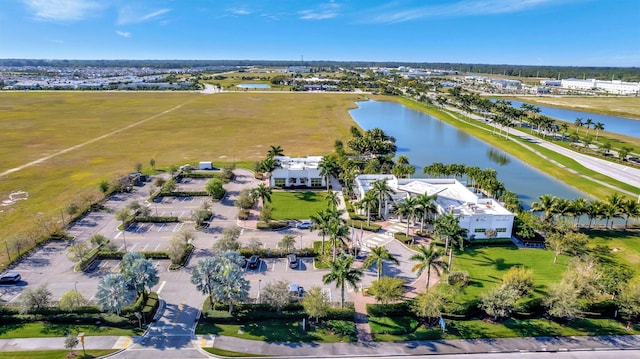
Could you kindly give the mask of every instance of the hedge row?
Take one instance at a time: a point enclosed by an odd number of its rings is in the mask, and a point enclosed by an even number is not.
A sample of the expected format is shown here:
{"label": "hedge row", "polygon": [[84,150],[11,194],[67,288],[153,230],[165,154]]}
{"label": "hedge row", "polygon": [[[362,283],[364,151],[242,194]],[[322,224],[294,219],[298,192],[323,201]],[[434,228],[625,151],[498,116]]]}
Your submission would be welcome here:
{"label": "hedge row", "polygon": [[166,223],[179,222],[179,220],[177,216],[136,216],[134,220],[137,222],[144,223]]}
{"label": "hedge row", "polygon": [[293,253],[300,257],[314,257],[318,255],[316,251],[312,248],[295,249],[292,251],[286,251],[278,249],[266,248],[258,248],[254,249],[248,248],[242,248],[238,251],[242,256],[249,257],[253,255],[257,255],[263,258],[285,258],[288,254]]}
{"label": "hedge row", "polygon": [[177,262],[179,263],[173,263],[169,266],[169,270],[177,270],[183,267],[186,263],[190,256],[193,252],[195,250],[195,246],[193,244],[189,243],[188,245],[187,243],[187,248],[184,253],[183,257]]}
{"label": "hedge row", "polygon": [[407,236],[405,233],[401,232],[398,232],[394,233],[394,238],[403,243],[406,245],[414,243],[413,242],[413,237],[411,236]]}
{"label": "hedge row", "polygon": [[[234,305],[234,313],[229,315],[228,308],[228,304],[215,303],[214,309],[211,309],[208,297],[203,304],[201,321],[203,322],[220,324],[225,323],[241,323],[280,319],[286,319],[297,320],[308,317],[300,303],[296,302],[290,304],[284,307],[282,311],[277,311],[268,304],[238,304]],[[333,320],[343,320],[354,321],[355,310],[352,306],[345,308],[330,308],[327,313],[322,319]]]}
{"label": "hedge row", "polygon": [[161,193],[162,196],[175,197],[190,197],[205,196],[209,196],[209,194],[205,191],[175,191],[171,192],[165,192]]}
{"label": "hedge row", "polygon": [[357,228],[361,228],[364,230],[372,232],[378,232],[382,228],[381,225],[373,223],[367,224],[367,220],[361,221],[363,220],[352,220],[350,221],[349,221],[348,225]]}
{"label": "hedge row", "polygon": [[184,178],[209,178],[222,177],[222,172],[190,172],[186,173],[182,173],[177,177]]}
{"label": "hedge row", "polygon": [[268,222],[260,221],[257,224],[257,229],[262,230],[269,230],[280,229],[288,227],[289,225],[287,221],[272,221]]}
{"label": "hedge row", "polygon": [[75,265],[74,270],[76,272],[83,271],[87,269],[98,257],[100,252],[101,246],[98,246],[94,248]]}

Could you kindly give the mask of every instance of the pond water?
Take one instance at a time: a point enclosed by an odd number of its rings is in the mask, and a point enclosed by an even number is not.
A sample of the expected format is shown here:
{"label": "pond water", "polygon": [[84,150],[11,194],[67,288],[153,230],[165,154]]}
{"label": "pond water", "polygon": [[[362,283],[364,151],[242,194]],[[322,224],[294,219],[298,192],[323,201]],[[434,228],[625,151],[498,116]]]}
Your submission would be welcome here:
{"label": "pond water", "polygon": [[357,102],[358,108],[349,111],[352,118],[364,129],[382,128],[387,134],[395,137],[398,148],[397,155],[406,155],[412,165],[416,166],[416,177],[426,177],[422,172],[424,166],[437,162],[447,164],[458,163],[481,168],[496,168],[499,180],[504,183],[506,188],[516,193],[527,208],[543,194],[551,194],[559,197],[571,199],[589,196],[532,167],[505,152],[461,131],[454,127],[422,112],[410,109],[398,103],[378,101]]}
{"label": "pond water", "polygon": [[[598,122],[603,123],[605,131],[621,134],[634,137],[640,138],[640,120],[622,117],[605,115],[588,112],[578,111],[552,107],[543,106],[532,104],[541,110],[541,114],[563,121],[568,122],[573,124],[577,118],[581,118],[583,122],[588,118],[592,119],[594,124]],[[513,107],[520,108],[523,102],[513,100],[509,100]],[[591,124],[589,134],[595,136],[596,132]],[[585,135],[586,127],[580,128],[580,134]]]}
{"label": "pond water", "polygon": [[249,89],[263,89],[270,88],[272,87],[268,84],[254,83],[242,83],[244,84],[239,84],[235,86],[237,87]]}

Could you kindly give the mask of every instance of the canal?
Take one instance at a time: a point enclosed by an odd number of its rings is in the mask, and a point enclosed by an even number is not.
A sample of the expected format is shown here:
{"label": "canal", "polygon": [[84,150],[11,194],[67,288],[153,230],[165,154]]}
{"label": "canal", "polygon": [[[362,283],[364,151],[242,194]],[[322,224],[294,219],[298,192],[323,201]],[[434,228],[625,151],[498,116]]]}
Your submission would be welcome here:
{"label": "canal", "polygon": [[375,101],[357,102],[358,108],[349,111],[352,118],[364,129],[382,128],[388,135],[395,137],[398,148],[397,155],[406,155],[412,165],[416,166],[416,177],[426,177],[422,172],[424,166],[437,162],[446,164],[457,163],[484,168],[496,168],[499,180],[504,183],[506,188],[518,194],[526,209],[543,194],[551,194],[559,197],[571,199],[589,196],[528,165],[507,153],[473,137],[444,122],[422,112],[411,109],[395,102]]}

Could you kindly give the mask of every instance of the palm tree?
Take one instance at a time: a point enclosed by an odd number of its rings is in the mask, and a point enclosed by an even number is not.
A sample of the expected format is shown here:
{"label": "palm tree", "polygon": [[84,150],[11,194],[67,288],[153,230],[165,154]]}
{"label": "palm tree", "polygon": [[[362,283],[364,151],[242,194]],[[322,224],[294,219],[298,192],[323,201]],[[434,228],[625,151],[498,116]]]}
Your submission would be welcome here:
{"label": "palm tree", "polygon": [[130,288],[123,274],[108,274],[100,279],[95,297],[101,309],[106,310],[110,313],[115,312],[118,316],[121,314],[123,306],[132,302],[135,298],[135,291]]}
{"label": "palm tree", "polygon": [[595,123],[594,128],[596,131],[596,136],[595,140],[597,141],[598,140],[599,132],[600,130],[604,130],[604,124],[600,122],[596,122],[598,123]]}
{"label": "palm tree", "polygon": [[280,156],[284,155],[284,152],[280,145],[274,146],[275,145],[271,145],[270,148],[267,153],[267,157],[269,158],[273,158],[276,156]]}
{"label": "palm tree", "polygon": [[580,133],[579,132],[579,128],[583,126],[584,124],[582,120],[582,118],[578,118],[574,121],[574,125],[576,126],[576,134]]}
{"label": "palm tree", "polygon": [[421,231],[424,230],[425,225],[425,221],[434,217],[437,212],[437,207],[435,203],[438,194],[428,195],[427,192],[416,197],[417,205],[416,203],[417,212],[421,217],[421,225],[420,227]]}
{"label": "palm tree", "polygon": [[397,265],[401,264],[388,250],[385,246],[376,246],[371,250],[362,264],[362,268],[369,268],[372,264],[376,263],[377,273],[377,279],[380,280],[383,273],[383,264],[385,260],[387,260]]}
{"label": "palm tree", "polygon": [[337,245],[339,240],[343,245],[349,238],[349,226],[347,226],[343,219],[336,214],[329,223],[328,229],[328,233],[330,241],[332,245],[332,255],[334,262],[337,254]]}
{"label": "palm tree", "polygon": [[338,195],[336,191],[328,191],[325,195],[325,199],[330,207],[334,208],[338,208],[337,207],[340,202]]}
{"label": "palm tree", "polygon": [[415,215],[417,211],[418,202],[416,198],[412,197],[408,197],[404,199],[404,201],[399,203],[396,209],[396,213],[402,217],[406,218],[407,223],[405,235],[409,236],[409,231],[410,223],[412,219]]}
{"label": "palm tree", "polygon": [[325,240],[325,236],[329,234],[329,228],[330,224],[334,217],[334,213],[329,209],[319,211],[316,215],[309,216],[312,222],[311,230],[319,230],[318,234],[322,236],[322,241],[321,252],[323,255],[325,250],[324,246]]}
{"label": "palm tree", "polygon": [[422,275],[425,269],[427,270],[426,291],[428,290],[430,280],[431,270],[433,269],[437,275],[441,275],[442,271],[448,269],[447,263],[442,260],[439,248],[432,242],[428,248],[423,245],[418,248],[417,253],[410,257],[410,260],[419,262],[412,267],[412,271],[417,271],[418,276]]}
{"label": "palm tree", "polygon": [[126,228],[125,228],[130,216],[129,209],[125,207],[118,210],[115,214],[116,219],[122,222],[122,230],[123,240],[125,252],[127,251],[126,239],[125,236]]}
{"label": "palm tree", "polygon": [[635,201],[630,199],[626,201],[625,201],[622,207],[623,213],[624,213],[626,218],[625,221],[625,231],[627,228],[629,219],[632,217],[635,218],[639,218],[640,216],[640,205]]}
{"label": "palm tree", "polygon": [[624,206],[625,199],[621,195],[616,192],[606,198],[607,199],[607,203],[604,209],[604,214],[606,219],[605,228],[608,224],[608,220],[611,219],[611,227],[613,227],[613,221],[615,218],[619,218]]}
{"label": "palm tree", "polygon": [[506,209],[512,212],[517,213],[522,212],[523,208],[522,201],[518,197],[516,193],[511,191],[504,191],[500,197],[500,199],[504,204]]}
{"label": "palm tree", "polygon": [[383,217],[382,212],[382,206],[383,200],[386,204],[386,201],[391,195],[393,191],[389,186],[386,180],[378,180],[373,182],[371,189],[372,192],[374,193],[378,200],[378,216]]}
{"label": "palm tree", "polygon": [[539,202],[533,202],[531,206],[531,212],[544,212],[544,220],[548,222],[553,220],[553,216],[556,212],[557,197],[549,194],[545,194],[539,197]]}
{"label": "palm tree", "polygon": [[589,223],[588,228],[591,229],[593,220],[597,218],[601,218],[603,216],[604,212],[605,205],[603,202],[597,201],[592,201],[588,203],[588,204],[585,211],[589,219]]}
{"label": "palm tree", "polygon": [[357,204],[360,208],[365,210],[367,214],[367,225],[370,225],[370,218],[371,210],[377,207],[378,205],[378,201],[373,192],[374,191],[367,191],[364,196]]}
{"label": "palm tree", "polygon": [[562,128],[563,134],[563,138],[566,137],[566,134],[568,130],[569,126],[567,123],[561,123],[560,126],[561,130]]}
{"label": "palm tree", "polygon": [[333,156],[324,156],[317,165],[320,171],[319,174],[325,178],[327,189],[329,192],[330,182],[330,177],[337,174],[339,170],[339,166],[335,157]]}
{"label": "palm tree", "polygon": [[570,212],[574,216],[575,220],[575,224],[576,228],[578,228],[580,216],[586,213],[588,203],[587,199],[583,198],[578,198],[571,201],[571,202],[570,208],[571,206]]}
{"label": "palm tree", "polygon": [[259,185],[251,190],[251,195],[254,200],[257,200],[259,197],[262,201],[263,207],[266,202],[271,202],[271,200],[272,188],[262,183],[259,184]]}
{"label": "palm tree", "polygon": [[454,244],[458,245],[463,250],[464,240],[466,236],[466,229],[461,228],[459,224],[459,219],[452,214],[444,214],[435,223],[435,231],[440,237],[445,239],[445,254],[448,248],[449,254],[448,269],[450,270],[452,266],[453,250]]}
{"label": "palm tree", "polygon": [[330,265],[330,272],[323,276],[323,283],[327,284],[335,282],[337,287],[341,288],[341,307],[344,308],[345,296],[345,284],[348,284],[357,289],[357,285],[361,280],[363,273],[361,268],[351,268],[355,258],[351,256],[341,256],[334,260]]}
{"label": "palm tree", "polygon": [[586,126],[586,131],[585,136],[588,136],[588,133],[591,125],[594,124],[593,120],[589,118],[585,121],[584,125]]}

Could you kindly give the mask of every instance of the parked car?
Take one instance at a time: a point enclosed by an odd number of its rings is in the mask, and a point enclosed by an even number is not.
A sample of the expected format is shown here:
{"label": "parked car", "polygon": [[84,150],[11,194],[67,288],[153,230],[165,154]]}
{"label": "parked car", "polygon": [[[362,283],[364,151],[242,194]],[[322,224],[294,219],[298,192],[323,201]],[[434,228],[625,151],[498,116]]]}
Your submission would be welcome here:
{"label": "parked car", "polygon": [[258,255],[255,255],[251,256],[248,262],[248,268],[251,269],[256,269],[259,267],[260,263],[260,258]]}
{"label": "parked car", "polygon": [[291,300],[298,300],[303,298],[305,294],[305,291],[303,287],[292,283],[288,285],[289,293],[290,291]]}
{"label": "parked car", "polygon": [[288,263],[290,268],[294,269],[298,267],[298,259],[296,255],[294,254],[289,254],[287,258],[288,258]]}
{"label": "parked car", "polygon": [[304,220],[306,221],[301,221],[296,223],[295,227],[301,229],[310,229],[312,225],[312,222],[308,220]]}
{"label": "parked car", "polygon": [[17,283],[21,281],[21,275],[17,273],[11,272],[9,272],[4,274],[0,275],[0,284],[13,284]]}

